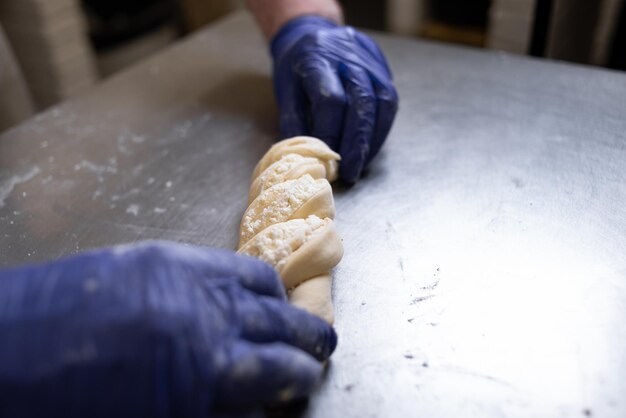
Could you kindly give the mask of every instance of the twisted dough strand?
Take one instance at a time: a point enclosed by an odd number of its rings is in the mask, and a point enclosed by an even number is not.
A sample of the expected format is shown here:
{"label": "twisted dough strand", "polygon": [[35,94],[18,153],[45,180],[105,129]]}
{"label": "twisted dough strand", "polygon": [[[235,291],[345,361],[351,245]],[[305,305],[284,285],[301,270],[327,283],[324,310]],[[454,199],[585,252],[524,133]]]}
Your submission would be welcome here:
{"label": "twisted dough strand", "polygon": [[296,137],[276,143],[258,163],[254,171],[249,196],[249,205],[243,216],[240,228],[239,252],[260,258],[275,267],[289,292],[289,299],[291,303],[321,317],[329,322],[333,323],[333,311],[331,299],[331,279],[330,270],[339,263],[343,254],[343,247],[332,220],[335,214],[334,202],[329,181],[336,180],[339,156],[320,140],[310,137]]}

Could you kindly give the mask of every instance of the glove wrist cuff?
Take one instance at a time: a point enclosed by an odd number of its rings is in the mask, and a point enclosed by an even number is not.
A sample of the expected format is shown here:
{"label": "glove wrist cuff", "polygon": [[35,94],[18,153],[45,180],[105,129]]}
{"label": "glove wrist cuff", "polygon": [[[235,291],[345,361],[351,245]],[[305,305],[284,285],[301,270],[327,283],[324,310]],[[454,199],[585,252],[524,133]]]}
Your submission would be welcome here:
{"label": "glove wrist cuff", "polygon": [[275,59],[290,45],[298,40],[303,36],[316,30],[336,28],[341,25],[331,19],[316,15],[303,15],[290,20],[281,27],[272,39],[270,43],[270,51],[272,56]]}

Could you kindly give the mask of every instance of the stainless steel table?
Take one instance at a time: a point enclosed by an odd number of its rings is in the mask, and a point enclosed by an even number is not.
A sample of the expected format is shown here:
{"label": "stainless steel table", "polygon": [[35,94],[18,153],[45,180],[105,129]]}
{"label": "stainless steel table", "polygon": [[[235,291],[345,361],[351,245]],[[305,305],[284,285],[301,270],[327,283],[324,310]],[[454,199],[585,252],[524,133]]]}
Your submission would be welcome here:
{"label": "stainless steel table", "polygon": [[[397,121],[385,149],[363,180],[353,187],[336,186],[337,220],[347,252],[335,275],[334,296],[340,342],[325,383],[311,401],[305,414],[314,417],[534,417],[626,417],[626,74],[391,37],[377,36],[392,63],[402,101]],[[54,258],[93,247],[153,238],[233,248],[246,199],[251,169],[278,134],[266,49],[248,14],[236,14],[100,85],[87,95],[54,108],[0,137],[0,266]]]}

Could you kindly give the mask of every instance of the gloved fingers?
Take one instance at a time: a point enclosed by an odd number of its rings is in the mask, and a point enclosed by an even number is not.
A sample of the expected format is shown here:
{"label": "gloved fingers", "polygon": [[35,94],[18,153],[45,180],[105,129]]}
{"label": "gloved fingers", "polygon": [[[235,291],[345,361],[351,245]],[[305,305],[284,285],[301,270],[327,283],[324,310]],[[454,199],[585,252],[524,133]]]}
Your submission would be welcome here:
{"label": "gloved fingers", "polygon": [[236,268],[236,276],[241,286],[250,291],[254,292],[259,295],[264,295],[284,300],[286,299],[286,294],[281,280],[276,270],[271,266],[265,262],[256,258],[250,256],[231,253],[231,256],[237,255],[239,262]]}
{"label": "gloved fingers", "polygon": [[238,254],[230,250],[216,249],[200,248],[199,256],[203,257],[199,260],[201,275],[205,278],[211,279],[222,278],[235,278],[242,287],[260,295],[270,296],[284,300],[286,296],[284,288],[276,270],[266,263],[256,258],[245,255]]}
{"label": "gloved fingers", "polygon": [[282,138],[289,138],[295,136],[308,134],[306,94],[300,81],[294,74],[285,74],[285,71],[280,71],[275,78],[275,88],[279,106],[280,116],[280,130]]}
{"label": "gloved fingers", "polygon": [[305,397],[311,394],[321,378],[323,370],[323,365],[307,354],[297,349],[281,343],[265,344],[258,344],[241,341],[236,343],[231,347],[227,366],[221,371],[216,384],[217,395],[216,400],[218,407],[237,405],[284,402]]}
{"label": "gloved fingers", "polygon": [[347,100],[342,83],[336,71],[327,60],[317,57],[302,60],[298,65],[297,72],[308,98],[310,117],[309,129],[312,136],[319,138],[326,142],[331,149],[338,149],[343,127],[344,114]]}
{"label": "gloved fingers", "polygon": [[241,338],[258,343],[266,343],[281,342],[297,348],[306,352],[320,361],[327,359],[336,348],[337,338],[335,331],[330,325],[320,318],[287,303],[264,297],[254,297],[250,295],[243,297],[239,295],[239,302],[236,307],[241,325]]}
{"label": "gloved fingers", "polygon": [[[393,79],[391,70],[384,55],[382,51],[378,45],[373,39],[366,35],[360,32],[355,31],[355,38],[358,43],[368,52],[374,57],[377,63],[379,63],[385,74],[384,74],[389,80]],[[376,74],[378,76],[382,75]]]}
{"label": "gloved fingers", "polygon": [[[238,254],[229,250],[205,247],[185,245],[176,242],[160,241],[147,241],[142,243],[134,245],[119,246],[111,250],[116,258],[132,255],[135,259],[134,266],[142,271],[144,275],[151,271],[158,277],[170,282],[179,282],[179,276],[191,277],[205,283],[208,288],[217,284],[216,279],[223,279],[236,280],[239,285],[257,294],[275,297],[284,300],[286,296],[282,283],[276,271],[268,264],[256,258]],[[132,280],[125,280],[121,282],[126,286],[132,285]]]}
{"label": "gloved fingers", "polygon": [[361,174],[370,151],[370,146],[375,128],[377,108],[375,93],[369,76],[363,68],[355,66],[339,66],[347,95],[348,101],[342,139],[339,151],[342,158],[340,166],[340,176],[347,182],[356,182]]}
{"label": "gloved fingers", "polygon": [[370,152],[366,160],[365,165],[369,164],[373,158],[377,155],[386,139],[392,126],[396,114],[398,109],[398,104],[399,98],[396,90],[392,84],[385,84],[372,80],[376,92],[377,110],[376,124],[370,147]]}
{"label": "gloved fingers", "polygon": [[133,254],[138,258],[137,266],[152,266],[162,272],[166,269],[172,270],[165,277],[175,277],[181,274],[195,276],[201,279],[236,278],[240,285],[258,294],[277,297],[282,299],[286,297],[282,283],[276,271],[268,264],[253,257],[238,254],[229,250],[195,246],[189,246],[178,243],[165,241],[148,241],[137,245],[119,247],[114,250],[118,257],[126,253]]}

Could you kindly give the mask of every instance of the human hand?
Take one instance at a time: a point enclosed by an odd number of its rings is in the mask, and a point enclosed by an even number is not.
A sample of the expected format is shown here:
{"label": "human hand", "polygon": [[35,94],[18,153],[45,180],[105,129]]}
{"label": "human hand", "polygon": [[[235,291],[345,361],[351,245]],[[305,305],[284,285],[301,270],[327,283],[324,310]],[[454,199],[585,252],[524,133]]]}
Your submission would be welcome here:
{"label": "human hand", "polygon": [[398,108],[398,96],[392,81],[392,76],[385,58],[380,49],[372,39],[351,27],[341,25],[321,17],[313,16],[300,16],[286,23],[272,39],[271,50],[274,63],[273,77],[275,90],[280,112],[280,126],[282,137],[287,138],[299,135],[308,135],[320,138],[341,155],[340,175],[346,182],[356,182],[365,167],[380,150],[388,134]]}
{"label": "human hand", "polygon": [[131,245],[93,251],[46,264],[0,271],[0,416],[125,417],[210,417],[234,407],[258,412],[262,404],[291,400],[309,395],[320,378],[323,366],[319,361],[327,359],[336,346],[336,334],[324,321],[288,304],[279,277],[270,266],[256,259],[221,250],[186,246],[167,242],[149,242],[139,245]]}

